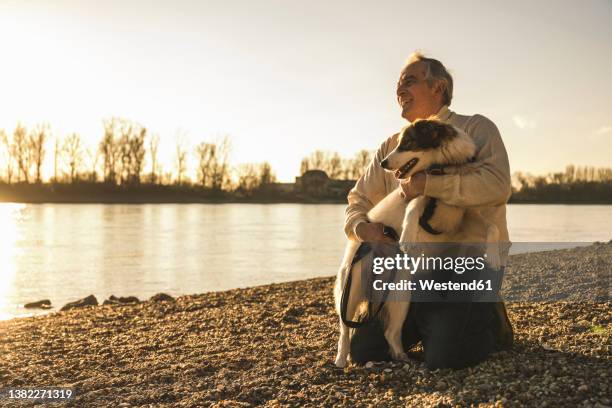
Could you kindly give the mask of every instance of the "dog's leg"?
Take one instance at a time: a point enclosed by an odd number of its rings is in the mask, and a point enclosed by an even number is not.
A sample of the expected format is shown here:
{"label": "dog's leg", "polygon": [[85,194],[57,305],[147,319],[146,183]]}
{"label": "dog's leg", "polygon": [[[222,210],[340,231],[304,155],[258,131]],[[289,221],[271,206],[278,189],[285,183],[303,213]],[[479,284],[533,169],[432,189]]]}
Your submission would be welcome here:
{"label": "dog's leg", "polygon": [[385,337],[389,345],[392,359],[398,361],[407,361],[408,357],[404,350],[402,343],[402,332],[403,324],[408,313],[410,304],[408,301],[402,302],[396,301],[398,302],[388,302],[386,306],[388,317],[385,329]]}
{"label": "dog's leg", "polygon": [[412,200],[407,207],[402,228],[402,233],[400,237],[400,249],[405,253],[409,253],[412,246],[417,244],[418,231],[419,227],[418,220],[423,211],[424,205],[424,201],[423,197],[419,197]]}
{"label": "dog's leg", "polygon": [[[348,273],[352,273],[352,282],[349,294],[346,317],[350,320],[354,319],[357,311],[363,300],[363,293],[361,287],[361,260],[353,266],[352,270],[348,270]],[[340,335],[338,343],[338,349],[335,364],[337,367],[342,368],[346,366],[350,348],[350,329],[342,322],[342,318],[339,316]],[[340,313],[340,308],[338,308],[338,313]]]}
{"label": "dog's leg", "polygon": [[340,317],[339,322],[340,335],[338,343],[338,348],[337,355],[335,360],[335,364],[337,368],[342,368],[346,367],[347,363],[347,358],[349,353],[350,345],[350,337],[349,335],[350,329],[343,323]]}

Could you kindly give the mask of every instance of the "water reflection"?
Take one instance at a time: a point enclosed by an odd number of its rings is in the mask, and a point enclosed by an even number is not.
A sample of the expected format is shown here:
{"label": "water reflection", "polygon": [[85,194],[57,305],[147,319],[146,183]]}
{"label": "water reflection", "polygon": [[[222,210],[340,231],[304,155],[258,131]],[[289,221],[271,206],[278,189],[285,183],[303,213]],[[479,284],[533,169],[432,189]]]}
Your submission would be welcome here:
{"label": "water reflection", "polygon": [[17,270],[17,264],[16,259],[20,252],[20,250],[17,244],[20,238],[20,232],[18,228],[18,224],[23,217],[23,210],[26,204],[4,203],[0,203],[0,224],[2,227],[0,234],[0,320],[13,317],[9,311],[9,306],[14,301],[12,297]]}

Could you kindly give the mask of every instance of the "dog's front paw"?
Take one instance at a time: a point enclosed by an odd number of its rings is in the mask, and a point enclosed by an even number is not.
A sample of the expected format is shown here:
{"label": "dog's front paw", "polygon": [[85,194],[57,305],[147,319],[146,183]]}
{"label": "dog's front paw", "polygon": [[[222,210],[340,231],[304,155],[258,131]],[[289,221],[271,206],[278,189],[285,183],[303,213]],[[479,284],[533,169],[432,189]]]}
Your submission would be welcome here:
{"label": "dog's front paw", "polygon": [[338,354],[335,360],[335,363],[336,367],[341,368],[345,368],[347,365],[347,360],[346,356],[342,356],[339,354]]}
{"label": "dog's front paw", "polygon": [[404,352],[393,353],[392,351],[392,356],[391,356],[394,361],[407,362],[409,361],[408,355]]}

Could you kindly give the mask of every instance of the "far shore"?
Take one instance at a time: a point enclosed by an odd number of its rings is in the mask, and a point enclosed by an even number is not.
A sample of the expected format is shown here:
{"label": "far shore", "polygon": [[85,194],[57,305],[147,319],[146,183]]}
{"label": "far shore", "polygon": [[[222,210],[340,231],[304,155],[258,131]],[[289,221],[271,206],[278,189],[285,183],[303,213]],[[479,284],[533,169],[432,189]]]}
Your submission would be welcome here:
{"label": "far shore", "polygon": [[[526,283],[534,291],[559,300],[552,302],[507,302],[509,316],[515,331],[515,343],[511,350],[493,354],[488,360],[474,367],[460,370],[427,370],[422,363],[422,350],[418,347],[411,351],[412,360],[405,364],[386,362],[338,369],[333,364],[336,348],[338,323],[333,304],[334,277],[319,278],[172,298],[160,295],[143,302],[86,307],[40,316],[0,321],[0,385],[13,388],[53,386],[72,388],[76,397],[62,404],[68,407],[94,406],[149,407],[193,406],[409,406],[522,406],[526,407],[611,406],[609,382],[611,357],[609,347],[612,330],[612,312],[608,293],[595,294],[592,289],[596,283],[609,282],[612,266],[612,242],[585,247],[535,253],[512,255],[504,285],[507,295],[524,291]],[[14,401],[0,398],[0,406],[14,406]],[[34,406],[34,401],[23,402],[23,406]]]}
{"label": "far shore", "polygon": [[[338,189],[322,189],[316,194],[309,190],[301,190],[291,186],[280,188],[284,183],[266,184],[249,191],[235,191],[215,190],[195,185],[152,184],[146,183],[131,185],[120,185],[82,181],[71,183],[22,183],[12,184],[0,183],[0,202],[8,202],[38,204],[52,203],[56,204],[65,203],[75,204],[80,203],[117,204],[159,204],[200,203],[213,204],[236,203],[271,204],[293,203],[298,204],[347,204],[347,193],[354,184],[341,180],[342,184]],[[516,192],[510,197],[509,204],[552,204],[575,205],[603,205],[612,204],[612,194],[608,184],[600,184],[600,189],[590,194],[583,191],[573,195],[564,190],[559,194],[548,194],[540,195],[536,192]]]}

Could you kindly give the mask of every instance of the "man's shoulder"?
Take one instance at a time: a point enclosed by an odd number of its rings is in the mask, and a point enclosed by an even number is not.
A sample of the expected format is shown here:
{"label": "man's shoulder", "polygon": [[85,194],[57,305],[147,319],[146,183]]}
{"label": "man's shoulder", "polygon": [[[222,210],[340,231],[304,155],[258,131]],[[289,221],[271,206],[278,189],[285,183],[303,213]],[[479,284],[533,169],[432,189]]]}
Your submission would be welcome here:
{"label": "man's shoulder", "polygon": [[495,134],[499,135],[499,131],[495,123],[490,119],[484,115],[480,114],[466,115],[462,115],[454,112],[449,119],[450,124],[461,129],[471,136],[473,137],[477,134],[484,134],[488,135]]}
{"label": "man's shoulder", "polygon": [[482,126],[488,127],[491,126],[495,126],[495,123],[490,119],[484,115],[480,114],[464,115],[453,112],[449,120],[453,125],[462,128],[474,128]]}

